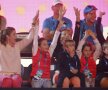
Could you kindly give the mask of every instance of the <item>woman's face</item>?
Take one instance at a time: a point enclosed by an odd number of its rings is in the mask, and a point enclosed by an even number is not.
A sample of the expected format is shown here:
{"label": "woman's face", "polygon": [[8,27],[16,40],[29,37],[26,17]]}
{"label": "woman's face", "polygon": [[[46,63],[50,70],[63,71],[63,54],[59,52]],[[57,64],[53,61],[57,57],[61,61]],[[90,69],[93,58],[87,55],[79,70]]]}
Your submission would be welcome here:
{"label": "woman's face", "polygon": [[41,43],[41,45],[39,47],[41,50],[47,52],[49,50],[49,46],[47,40],[43,40]]}
{"label": "woman's face", "polygon": [[8,43],[13,44],[11,45],[15,45],[16,41],[16,31],[14,30],[10,33],[11,34],[7,36]]}

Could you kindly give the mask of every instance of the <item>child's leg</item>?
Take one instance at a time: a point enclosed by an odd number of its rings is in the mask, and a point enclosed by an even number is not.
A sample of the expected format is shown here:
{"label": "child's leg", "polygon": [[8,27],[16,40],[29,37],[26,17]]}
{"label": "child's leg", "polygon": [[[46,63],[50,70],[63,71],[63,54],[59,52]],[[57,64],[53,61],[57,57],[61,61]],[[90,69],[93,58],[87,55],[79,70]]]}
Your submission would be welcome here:
{"label": "child's leg", "polygon": [[43,85],[43,81],[41,80],[37,80],[34,78],[33,77],[31,84],[33,89],[34,88],[41,88]]}
{"label": "child's leg", "polygon": [[67,77],[65,78],[64,79],[63,84],[63,88],[69,88],[70,81],[68,77]]}
{"label": "child's leg", "polygon": [[71,84],[74,86],[72,87],[76,87],[79,88],[80,86],[80,78],[76,76],[75,76],[71,78]]}
{"label": "child's leg", "polygon": [[21,76],[19,75],[12,75],[11,79],[12,77],[12,84],[14,88],[21,88],[22,80]]}
{"label": "child's leg", "polygon": [[43,87],[46,88],[51,88],[52,84],[51,86],[51,80],[46,79],[42,79],[44,80]]}

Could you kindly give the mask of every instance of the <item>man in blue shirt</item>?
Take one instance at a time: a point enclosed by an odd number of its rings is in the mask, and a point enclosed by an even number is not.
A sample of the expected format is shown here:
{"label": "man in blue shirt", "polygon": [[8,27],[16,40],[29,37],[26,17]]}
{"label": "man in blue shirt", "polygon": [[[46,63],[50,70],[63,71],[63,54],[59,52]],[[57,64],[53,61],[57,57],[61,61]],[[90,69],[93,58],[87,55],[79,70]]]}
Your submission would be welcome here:
{"label": "man in blue shirt", "polygon": [[[97,24],[96,16],[96,12],[97,8],[96,7],[92,5],[89,5],[85,7],[84,11],[84,15],[85,19],[80,21],[80,39],[82,39],[84,35],[86,30],[92,30],[97,36],[96,31],[96,22]],[[93,43],[93,39],[89,36],[87,39],[87,41]],[[101,24],[101,30],[103,34],[103,28]]]}
{"label": "man in blue shirt", "polygon": [[[58,22],[59,17],[60,9],[64,7],[63,3],[61,3],[63,2],[59,0],[55,0],[52,6],[53,14],[54,15],[50,17],[45,19],[43,24],[43,28],[42,33],[43,33],[43,37],[49,41],[49,45],[50,44],[53,38],[54,33],[58,25],[59,21]],[[69,31],[71,29],[72,31],[72,21],[69,19],[65,17],[62,18],[64,22],[63,28],[62,26],[61,31],[63,29],[64,31],[65,27],[67,29],[68,27]]]}

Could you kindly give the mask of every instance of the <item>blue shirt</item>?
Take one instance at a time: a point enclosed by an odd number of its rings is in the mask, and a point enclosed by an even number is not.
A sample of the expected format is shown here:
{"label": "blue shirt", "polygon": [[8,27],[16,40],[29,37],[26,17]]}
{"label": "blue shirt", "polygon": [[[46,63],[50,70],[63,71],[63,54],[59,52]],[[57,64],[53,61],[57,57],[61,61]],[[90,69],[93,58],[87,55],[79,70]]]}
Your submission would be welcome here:
{"label": "blue shirt", "polygon": [[[58,20],[53,18],[53,17],[53,16],[46,19],[45,20],[43,24],[43,31],[46,27],[47,28],[51,31],[55,31],[59,22]],[[67,30],[67,28],[71,29],[72,27],[72,21],[69,19],[65,17],[64,16],[62,20],[64,21],[64,24],[62,28],[60,29],[62,30],[66,28]]]}
{"label": "blue shirt", "polygon": [[[85,21],[85,20],[86,19],[80,21],[80,39],[82,39],[84,37],[85,33],[85,31],[89,29],[93,31],[91,32],[94,32],[97,36],[96,31],[96,20],[92,26],[88,26]],[[94,44],[93,39],[91,36],[89,36],[86,41],[90,42]],[[103,27],[101,25],[101,30],[103,33]]]}

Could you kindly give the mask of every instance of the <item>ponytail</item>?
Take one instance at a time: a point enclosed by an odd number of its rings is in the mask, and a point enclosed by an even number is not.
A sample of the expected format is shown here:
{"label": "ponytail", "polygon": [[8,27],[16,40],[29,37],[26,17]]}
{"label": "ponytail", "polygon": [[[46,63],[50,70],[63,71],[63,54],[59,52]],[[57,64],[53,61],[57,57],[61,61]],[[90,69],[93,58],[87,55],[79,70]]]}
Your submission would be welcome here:
{"label": "ponytail", "polygon": [[6,29],[2,30],[1,29],[0,36],[0,43],[4,45],[5,47],[6,45],[7,40],[7,36],[8,36],[16,29],[12,27],[7,27]]}

